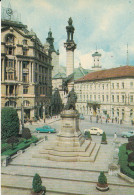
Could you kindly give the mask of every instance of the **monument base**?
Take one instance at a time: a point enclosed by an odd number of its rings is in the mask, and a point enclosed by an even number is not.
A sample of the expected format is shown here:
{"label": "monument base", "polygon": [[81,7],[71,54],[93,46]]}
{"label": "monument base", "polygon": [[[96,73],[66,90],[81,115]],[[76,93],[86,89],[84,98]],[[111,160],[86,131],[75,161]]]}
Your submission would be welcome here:
{"label": "monument base", "polygon": [[73,162],[81,161],[82,162],[90,161],[91,162],[95,161],[95,159],[99,150],[100,146],[100,144],[96,144],[96,143],[85,139],[79,129],[79,114],[77,110],[65,110],[61,113],[62,125],[60,132],[57,135],[56,140],[55,142],[48,145],[40,150],[38,154],[34,154],[33,157],[36,158],[43,158],[54,161]]}

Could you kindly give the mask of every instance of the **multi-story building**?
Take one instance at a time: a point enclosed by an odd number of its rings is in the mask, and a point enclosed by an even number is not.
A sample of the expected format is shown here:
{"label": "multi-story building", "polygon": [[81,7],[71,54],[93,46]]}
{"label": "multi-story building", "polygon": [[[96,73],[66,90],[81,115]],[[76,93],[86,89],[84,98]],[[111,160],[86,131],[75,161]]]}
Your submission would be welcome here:
{"label": "multi-story building", "polygon": [[118,122],[129,123],[133,120],[134,116],[134,66],[122,66],[120,67],[98,71],[90,73],[81,78],[76,81],[75,82],[75,90],[77,94],[78,97],[76,107],[79,112],[85,114],[92,116],[97,116],[109,118],[113,121],[114,120]]}
{"label": "multi-story building", "polygon": [[31,118],[38,115],[42,118],[44,113],[44,110],[48,110],[50,106],[50,100],[52,93],[52,80],[51,76],[52,72],[51,57],[51,53],[47,52],[37,36],[32,30],[30,31],[28,30],[26,25],[24,25],[15,17],[14,12],[11,8],[2,8],[1,37],[1,107],[10,106],[14,107],[18,112],[20,119],[21,117],[23,107],[25,117]]}

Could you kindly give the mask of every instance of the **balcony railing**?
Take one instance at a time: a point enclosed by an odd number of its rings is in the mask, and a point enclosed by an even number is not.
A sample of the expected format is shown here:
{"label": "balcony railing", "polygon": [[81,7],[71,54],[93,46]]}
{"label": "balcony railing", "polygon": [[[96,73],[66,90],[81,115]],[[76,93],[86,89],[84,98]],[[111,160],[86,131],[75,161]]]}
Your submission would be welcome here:
{"label": "balcony railing", "polygon": [[100,104],[102,103],[99,101],[97,101],[87,100],[87,104],[97,105]]}

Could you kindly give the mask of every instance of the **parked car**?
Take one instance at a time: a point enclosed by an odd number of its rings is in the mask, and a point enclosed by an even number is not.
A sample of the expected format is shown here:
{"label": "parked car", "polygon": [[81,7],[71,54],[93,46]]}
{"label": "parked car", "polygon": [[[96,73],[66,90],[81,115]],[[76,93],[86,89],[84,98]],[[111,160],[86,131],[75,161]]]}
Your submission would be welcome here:
{"label": "parked car", "polygon": [[79,118],[79,119],[84,120],[85,118],[82,113],[81,115],[80,113]]}
{"label": "parked car", "polygon": [[52,126],[46,125],[45,126],[37,128],[36,129],[37,132],[39,133],[39,132],[52,133],[56,133],[56,129],[51,127]]}
{"label": "parked car", "polygon": [[134,136],[134,131],[129,131],[127,132],[122,132],[122,136],[121,134],[122,137],[129,138],[129,137]]}
{"label": "parked car", "polygon": [[85,134],[85,131],[89,131],[91,133],[89,134],[97,135],[98,135],[98,136],[103,134],[103,130],[97,127],[93,127],[89,129],[85,129],[84,132]]}

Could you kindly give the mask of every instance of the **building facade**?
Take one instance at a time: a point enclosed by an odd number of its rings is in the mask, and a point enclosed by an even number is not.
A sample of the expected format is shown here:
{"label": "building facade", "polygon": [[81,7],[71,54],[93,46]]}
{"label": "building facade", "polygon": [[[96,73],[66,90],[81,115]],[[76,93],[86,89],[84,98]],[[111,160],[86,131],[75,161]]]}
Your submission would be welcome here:
{"label": "building facade", "polygon": [[109,119],[113,122],[124,123],[131,123],[134,118],[134,67],[132,66],[123,66],[121,67],[115,68],[99,71],[93,72],[88,74],[75,82],[75,91],[77,94],[77,100],[76,107],[79,112],[84,114],[86,115],[93,116],[101,118],[102,117],[106,119],[106,120]]}
{"label": "building facade", "polygon": [[1,107],[10,106],[14,107],[17,111],[20,119],[22,116],[22,109],[23,109],[25,117],[31,119],[36,116],[43,118],[45,112],[48,112],[50,104],[50,100],[52,93],[52,75],[51,54],[45,50],[44,46],[41,43],[37,36],[32,30],[30,31],[28,30],[26,25],[24,25],[19,21],[18,21],[13,17],[14,11],[10,8],[4,8],[2,17],[1,28]]}

